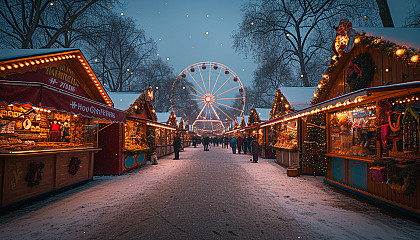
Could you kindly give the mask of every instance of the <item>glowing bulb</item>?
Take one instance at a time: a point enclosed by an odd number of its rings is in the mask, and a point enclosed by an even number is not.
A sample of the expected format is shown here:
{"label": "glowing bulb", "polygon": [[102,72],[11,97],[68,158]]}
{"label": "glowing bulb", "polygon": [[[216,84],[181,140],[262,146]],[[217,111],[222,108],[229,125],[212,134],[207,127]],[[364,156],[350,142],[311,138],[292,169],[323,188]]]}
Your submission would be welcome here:
{"label": "glowing bulb", "polygon": [[400,56],[401,55],[404,53],[404,49],[399,49],[396,51],[396,55]]}
{"label": "glowing bulb", "polygon": [[354,43],[356,44],[360,42],[360,39],[359,38],[355,38]]}
{"label": "glowing bulb", "polygon": [[411,61],[413,62],[417,62],[418,60],[418,55],[415,55],[411,57]]}

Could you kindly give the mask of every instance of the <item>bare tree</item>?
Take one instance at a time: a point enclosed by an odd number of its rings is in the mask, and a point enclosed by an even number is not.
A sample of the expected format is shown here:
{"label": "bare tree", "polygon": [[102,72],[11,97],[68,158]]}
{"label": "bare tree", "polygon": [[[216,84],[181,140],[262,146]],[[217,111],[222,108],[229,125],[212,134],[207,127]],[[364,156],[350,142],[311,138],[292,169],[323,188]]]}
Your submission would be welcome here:
{"label": "bare tree", "polygon": [[420,5],[418,4],[413,4],[410,11],[408,15],[405,19],[405,27],[420,28]]}
{"label": "bare tree", "polygon": [[[43,0],[2,0],[0,4],[0,36],[2,39],[1,47],[14,48],[49,48],[58,42],[60,37],[68,36],[77,22],[83,15],[87,11],[92,8],[102,8],[115,0],[57,0],[53,1]],[[63,44],[68,47],[71,44]]]}
{"label": "bare tree", "polygon": [[242,10],[244,14],[242,22],[237,31],[233,34],[234,44],[237,50],[254,54],[255,57],[260,57],[260,53],[256,53],[264,46],[273,41],[284,46],[280,55],[284,59],[297,65],[302,76],[301,80],[303,86],[310,86],[307,70],[307,65],[318,52],[323,50],[314,37],[318,35],[321,30],[330,36],[332,29],[325,28],[333,22],[338,23],[339,19],[343,17],[350,16],[354,18],[363,19],[368,23],[375,22],[375,18],[367,17],[367,12],[373,12],[377,9],[372,1],[346,0],[298,0],[294,1],[278,0],[256,0],[244,5]]}
{"label": "bare tree", "polygon": [[147,38],[143,30],[137,29],[133,20],[130,18],[112,15],[107,16],[107,23],[101,29],[103,35],[87,39],[89,42],[89,52],[91,65],[101,82],[111,91],[129,91],[132,85],[136,80],[140,74],[139,70],[146,60],[155,53],[156,45],[153,40]]}
{"label": "bare tree", "polygon": [[156,98],[154,104],[155,109],[159,112],[164,112],[169,111],[170,107],[170,95],[171,89],[176,77],[171,66],[161,58],[159,57],[147,60],[145,64],[141,66],[139,70],[140,74],[138,77],[139,80],[133,84],[133,89],[137,91],[141,91],[150,85],[154,89]]}

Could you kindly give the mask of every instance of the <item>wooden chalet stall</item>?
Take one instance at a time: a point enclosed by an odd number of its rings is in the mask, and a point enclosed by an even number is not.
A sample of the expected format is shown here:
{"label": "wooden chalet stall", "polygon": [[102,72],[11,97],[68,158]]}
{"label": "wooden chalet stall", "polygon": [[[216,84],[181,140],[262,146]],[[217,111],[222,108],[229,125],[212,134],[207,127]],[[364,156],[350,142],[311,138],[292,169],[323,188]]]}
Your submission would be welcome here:
{"label": "wooden chalet stall", "polygon": [[[273,125],[267,124],[262,124],[265,133],[269,131],[274,134],[269,143],[275,154],[276,161],[280,164],[289,167],[299,165],[300,160],[300,156],[302,133],[302,128],[300,119],[294,119],[288,122],[279,122]],[[274,119],[279,118],[286,114],[293,112],[293,111],[302,109],[310,105],[308,96],[312,97],[312,92],[316,89],[305,87],[283,87],[282,89],[278,88],[274,99],[272,109],[270,113],[270,119]]]}
{"label": "wooden chalet stall", "polygon": [[99,82],[79,49],[40,49],[22,50],[14,49],[12,50],[0,50],[0,197],[1,207],[8,207],[22,201],[42,196],[52,191],[93,179],[94,153],[99,151],[97,130],[100,123],[125,122],[125,113],[115,109],[112,102]]}
{"label": "wooden chalet stall", "polygon": [[104,124],[100,126],[99,137],[99,146],[104,150],[95,154],[95,174],[115,174],[119,175],[125,172],[146,164],[147,160],[150,160],[152,152],[156,152],[158,157],[164,156],[173,152],[173,148],[167,142],[168,137],[173,138],[173,132],[178,130],[177,128],[164,124],[159,123],[152,103],[153,95],[149,87],[145,93],[119,92],[113,92],[109,93],[110,97],[114,100],[117,108],[124,109],[127,116],[127,120],[125,124],[121,123]]}
{"label": "wooden chalet stall", "polygon": [[[419,150],[420,72],[418,61],[420,46],[418,39],[420,35],[420,29],[388,29],[365,29],[366,33],[354,34],[352,29],[346,29],[350,36],[347,45],[351,46],[354,38],[354,46],[350,48],[334,43],[333,47],[337,53],[332,64],[320,85],[320,89],[315,95],[314,103],[321,103],[320,109],[326,112],[327,146],[327,169],[325,182],[343,189],[402,210],[420,218],[420,154]],[[402,35],[407,38],[401,40]]]}

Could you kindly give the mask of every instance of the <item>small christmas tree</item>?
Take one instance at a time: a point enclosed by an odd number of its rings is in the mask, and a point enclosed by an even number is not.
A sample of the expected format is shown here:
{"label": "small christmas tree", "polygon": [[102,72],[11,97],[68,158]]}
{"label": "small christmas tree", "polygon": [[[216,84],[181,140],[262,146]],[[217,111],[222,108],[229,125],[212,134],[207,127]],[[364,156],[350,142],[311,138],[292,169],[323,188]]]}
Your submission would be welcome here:
{"label": "small christmas tree", "polygon": [[246,125],[245,121],[244,116],[242,116],[241,125],[240,123],[240,128],[242,128],[246,127]]}
{"label": "small christmas tree", "polygon": [[314,172],[314,176],[316,176],[316,171],[326,171],[327,167],[327,159],[325,155],[326,151],[326,141],[325,118],[325,113],[320,113],[309,116],[307,123],[307,128],[303,145],[302,166],[311,168]]}
{"label": "small christmas tree", "polygon": [[172,111],[170,116],[169,117],[168,122],[167,120],[167,124],[173,126],[178,127],[178,125],[175,113],[173,112],[175,111]]}
{"label": "small christmas tree", "polygon": [[255,108],[255,106],[251,109],[249,118],[248,122],[248,126],[249,126],[260,123],[261,121]]}
{"label": "small christmas tree", "polygon": [[181,119],[179,124],[179,128],[184,129],[185,129],[184,122],[182,118]]}
{"label": "small christmas tree", "polygon": [[234,125],[234,129],[238,129],[239,128],[239,124],[236,117],[235,118]]}
{"label": "small christmas tree", "polygon": [[291,112],[294,110],[292,108],[291,110],[290,104],[286,98],[284,96],[279,88],[278,88],[273,102],[272,109],[270,112],[270,119],[276,118]]}

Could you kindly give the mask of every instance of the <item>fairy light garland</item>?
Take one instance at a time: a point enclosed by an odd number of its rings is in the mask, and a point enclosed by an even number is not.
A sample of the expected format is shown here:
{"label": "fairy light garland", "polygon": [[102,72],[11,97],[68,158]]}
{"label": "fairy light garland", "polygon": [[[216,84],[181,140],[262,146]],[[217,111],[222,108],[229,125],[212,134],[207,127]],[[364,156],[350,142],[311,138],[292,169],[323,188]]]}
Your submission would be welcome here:
{"label": "fairy light garland", "polygon": [[41,65],[49,63],[57,62],[70,59],[75,59],[77,58],[98,90],[108,106],[112,106],[112,102],[111,100],[97,78],[95,76],[83,56],[74,54],[62,54],[64,55],[59,55],[48,57],[43,57],[33,58],[25,60],[20,60],[4,63],[0,65],[0,74],[5,72],[9,70],[19,69],[23,69],[29,67],[37,65]]}
{"label": "fairy light garland", "polygon": [[[378,37],[368,36],[364,32],[360,34],[357,34],[353,44],[360,44],[364,45],[368,48],[378,49],[386,55],[392,58],[401,60],[402,62],[407,64],[410,67],[416,67],[419,59],[420,52],[416,52],[415,50],[384,40]],[[313,93],[314,98],[310,101],[313,104],[319,103],[320,99],[324,92],[331,83],[329,76],[334,70],[340,60],[340,56],[332,56],[331,66],[327,70],[328,74],[323,74],[322,79],[318,85],[318,90]]]}

